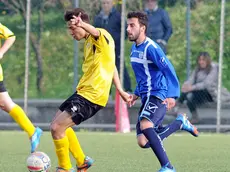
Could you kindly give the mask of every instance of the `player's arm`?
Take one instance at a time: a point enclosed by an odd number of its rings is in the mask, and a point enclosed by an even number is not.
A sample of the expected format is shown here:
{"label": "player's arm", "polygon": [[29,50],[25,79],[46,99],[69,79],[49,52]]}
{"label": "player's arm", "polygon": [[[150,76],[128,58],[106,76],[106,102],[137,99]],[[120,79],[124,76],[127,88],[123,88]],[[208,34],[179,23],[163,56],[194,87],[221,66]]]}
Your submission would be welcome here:
{"label": "player's arm", "polygon": [[152,46],[149,46],[147,50],[147,56],[157,66],[163,74],[167,81],[168,89],[167,98],[173,98],[175,99],[179,97],[180,93],[180,87],[179,83],[174,67],[165,55],[161,50]]}
{"label": "player's arm", "polygon": [[81,12],[78,16],[73,16],[73,19],[71,19],[72,24],[73,24],[84,29],[84,30],[93,36],[93,37],[97,38],[101,35],[100,34],[99,30],[98,30],[93,26],[92,25],[87,23],[83,21],[82,20],[80,16],[81,16]]}
{"label": "player's arm", "polygon": [[4,43],[0,49],[0,60],[3,56],[13,44],[15,41],[16,37],[14,36],[7,38]]}
{"label": "player's arm", "polygon": [[120,93],[124,92],[122,87],[121,84],[118,73],[116,66],[115,67],[113,79],[113,82],[116,88],[119,92]]}
{"label": "player's arm", "polygon": [[123,89],[121,85],[121,84],[118,73],[117,68],[115,67],[113,79],[113,82],[120,95],[125,102],[129,102],[131,101],[131,97],[130,94],[126,93]]}
{"label": "player's arm", "polygon": [[5,41],[1,48],[0,49],[0,59],[2,58],[4,54],[5,54],[15,41],[16,37],[15,38],[14,33],[5,26],[0,23],[0,29],[1,39],[2,37]]}
{"label": "player's arm", "polygon": [[101,35],[100,34],[99,30],[98,30],[93,26],[85,22],[82,22],[82,26],[81,26],[86,32],[90,33],[93,37],[97,38]]}

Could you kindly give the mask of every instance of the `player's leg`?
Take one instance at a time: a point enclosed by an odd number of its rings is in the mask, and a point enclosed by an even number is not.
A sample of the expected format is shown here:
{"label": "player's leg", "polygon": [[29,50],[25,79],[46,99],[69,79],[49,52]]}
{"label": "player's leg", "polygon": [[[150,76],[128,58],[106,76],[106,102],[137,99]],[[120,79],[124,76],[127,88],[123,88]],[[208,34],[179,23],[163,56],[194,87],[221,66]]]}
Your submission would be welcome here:
{"label": "player's leg", "polygon": [[[59,114],[61,110],[62,111],[65,111],[69,113],[74,124],[78,125],[82,122],[93,116],[101,107],[92,103],[80,96],[75,93],[70,97],[61,105],[59,109],[60,109]],[[86,170],[92,165],[93,161],[92,159],[86,156],[85,156],[83,152],[76,136],[74,132],[71,128],[67,128],[65,131],[67,137],[69,142],[69,149],[75,158],[76,159],[78,171],[85,170]],[[55,121],[58,117],[57,117],[53,120]]]}
{"label": "player's leg", "polygon": [[172,123],[168,125],[163,127],[164,126],[159,126],[156,128],[155,129],[155,130],[158,134],[161,139],[162,140],[166,139],[169,136],[177,131],[181,129],[182,123],[181,121],[176,119],[176,121],[175,119]]}
{"label": "player's leg", "polygon": [[[86,157],[81,147],[77,137],[74,131],[71,127],[70,127],[66,129],[65,133],[69,141],[69,150],[75,159],[76,160],[76,164],[79,166],[81,166],[83,164]],[[59,110],[58,111],[56,114],[54,120],[53,118],[53,122],[62,112],[63,111]]]}
{"label": "player's leg", "polygon": [[[71,101],[70,111],[74,111],[72,113],[72,118],[76,125],[78,125],[82,122],[90,118],[96,114],[102,107],[93,103],[89,101],[83,97],[79,95],[75,94],[74,97],[75,97],[73,101]],[[87,156],[86,155],[85,157],[83,152],[80,152],[80,149],[78,149],[78,153],[76,150],[77,148],[81,148],[80,147],[79,141],[78,143],[79,147],[76,144],[74,140],[72,140],[72,144],[73,144],[71,151],[73,152],[71,152],[75,158],[77,162],[77,171],[80,172],[87,171],[88,168],[91,167],[94,161],[94,160]],[[82,159],[79,162],[79,157],[80,153],[82,158],[84,157],[83,162]],[[68,130],[73,132],[70,133],[74,134],[73,130]]]}
{"label": "player's leg", "polygon": [[42,135],[42,130],[39,128],[35,128],[21,107],[14,103],[8,93],[4,85],[3,78],[3,71],[1,65],[0,66],[0,108],[6,112],[10,114],[10,116],[14,119],[16,123],[18,123],[21,128],[27,133],[31,141],[31,152],[34,152],[36,149],[40,141],[41,133]]}
{"label": "player's leg", "polygon": [[29,137],[31,138],[35,131],[35,128],[21,107],[14,103],[10,97],[8,93],[9,92],[0,92],[0,105],[1,109],[10,114],[10,115],[20,126],[23,130],[27,132]]}
{"label": "player's leg", "polygon": [[81,166],[83,165],[86,158],[86,157],[83,151],[76,135],[74,131],[70,126],[66,131],[66,135],[69,141],[69,149],[71,153],[76,161],[77,166]]}
{"label": "player's leg", "polygon": [[[140,129],[143,134],[148,141],[149,141],[149,145],[155,154],[159,161],[162,167],[162,168],[166,168],[169,170],[173,171],[173,168],[168,158],[166,153],[161,139],[154,129],[155,124],[156,126],[161,123],[164,117],[166,111],[166,107],[165,106],[160,99],[150,96],[146,101],[142,111],[139,116],[140,125]],[[139,134],[138,139],[138,141],[141,137],[142,139],[144,138],[140,135]],[[140,143],[139,140],[138,143]]]}
{"label": "player's leg", "polygon": [[51,126],[51,132],[53,139],[54,144],[55,146],[56,152],[58,159],[58,163],[59,165],[57,171],[71,171],[72,166],[71,163],[69,155],[69,141],[66,135],[65,134],[66,129],[76,124],[72,121],[71,114],[65,111],[61,112],[63,113],[58,113],[55,115],[55,119],[52,121]]}
{"label": "player's leg", "polygon": [[37,127],[36,129],[29,119],[21,107],[14,103],[7,92],[6,91],[4,92],[0,92],[0,108],[6,112],[10,114],[10,115],[15,121],[28,135],[30,139],[31,143],[31,152],[34,152],[38,146],[40,141],[41,133],[42,135],[42,130],[39,128]]}
{"label": "player's leg", "polygon": [[148,140],[144,135],[141,130],[140,126],[140,122],[138,121],[136,125],[136,130],[137,138],[137,142],[140,147],[146,149],[146,148],[150,148],[150,145]]}
{"label": "player's leg", "polygon": [[162,167],[166,167],[170,169],[174,169],[173,168],[168,158],[164,148],[163,145],[162,141],[158,135],[153,128],[154,126],[154,124],[147,119],[146,118],[142,118],[140,122],[140,127],[142,132],[149,142],[149,144],[151,148],[155,154],[159,161]]}

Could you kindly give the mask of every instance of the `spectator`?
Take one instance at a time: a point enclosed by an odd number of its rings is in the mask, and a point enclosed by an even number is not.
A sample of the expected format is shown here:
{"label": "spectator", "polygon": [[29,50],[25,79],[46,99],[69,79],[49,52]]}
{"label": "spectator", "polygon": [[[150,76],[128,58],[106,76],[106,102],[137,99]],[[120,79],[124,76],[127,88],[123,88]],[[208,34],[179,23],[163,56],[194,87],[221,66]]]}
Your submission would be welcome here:
{"label": "spectator", "polygon": [[[191,122],[193,123],[197,123],[199,122],[198,113],[196,108],[201,105],[207,102],[216,102],[217,100],[218,75],[218,64],[213,62],[212,61],[210,55],[206,52],[200,52],[200,53],[197,58],[197,66],[192,73],[190,77],[182,86],[182,92],[181,96],[178,101],[179,103],[183,103],[186,99],[186,103],[192,115],[192,118]],[[222,102],[226,102],[230,101],[230,94],[224,87],[222,90]]]}
{"label": "spectator", "polygon": [[[94,22],[94,26],[98,28],[103,28],[109,32],[112,36],[115,42],[116,66],[119,72],[120,70],[120,50],[121,24],[121,15],[119,11],[117,11],[113,4],[113,0],[102,0],[101,2],[102,6],[102,10],[100,11],[98,15],[95,16]],[[132,91],[131,86],[130,77],[127,70],[125,63],[124,66],[124,86],[125,90],[130,92]]]}
{"label": "spectator", "polygon": [[157,0],[145,0],[145,11],[148,17],[148,23],[147,36],[159,44],[162,49],[165,53],[166,55],[167,51],[167,43],[172,34],[172,26],[168,13],[163,9],[158,7],[158,3]]}

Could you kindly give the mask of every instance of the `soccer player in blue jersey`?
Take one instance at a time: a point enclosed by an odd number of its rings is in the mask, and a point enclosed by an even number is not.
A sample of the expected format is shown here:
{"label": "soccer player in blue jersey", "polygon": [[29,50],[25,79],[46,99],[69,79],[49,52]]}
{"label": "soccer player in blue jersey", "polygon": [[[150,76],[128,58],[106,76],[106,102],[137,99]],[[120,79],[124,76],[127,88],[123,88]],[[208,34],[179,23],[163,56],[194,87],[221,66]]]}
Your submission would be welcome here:
{"label": "soccer player in blue jersey", "polygon": [[193,136],[198,136],[197,128],[188,121],[185,114],[179,114],[175,121],[165,127],[162,126],[162,122],[166,113],[166,109],[171,109],[175,104],[175,99],[179,97],[180,93],[180,88],[177,76],[173,66],[157,43],[156,43],[146,36],[147,24],[148,22],[146,14],[142,12],[130,12],[127,16],[127,31],[129,40],[134,42],[134,43],[131,49],[131,63],[135,74],[137,85],[134,93],[132,96],[132,100],[130,106],[134,104],[136,100],[140,97],[142,102],[142,105],[140,110],[136,127],[137,135],[137,140],[140,147],[145,148],[151,147],[161,165],[159,172],[175,172],[175,170],[171,164],[164,149],[162,141],[170,135],[180,129],[190,132]]}

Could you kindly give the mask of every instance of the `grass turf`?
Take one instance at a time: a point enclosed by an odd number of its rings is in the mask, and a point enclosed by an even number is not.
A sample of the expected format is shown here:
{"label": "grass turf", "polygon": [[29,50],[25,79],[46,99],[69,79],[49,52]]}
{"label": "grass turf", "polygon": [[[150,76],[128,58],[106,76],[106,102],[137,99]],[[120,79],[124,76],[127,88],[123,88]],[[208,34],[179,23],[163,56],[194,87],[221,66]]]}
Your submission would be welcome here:
{"label": "grass turf", "polygon": [[[136,137],[134,133],[127,134],[100,132],[79,132],[77,134],[85,153],[95,160],[95,164],[87,171],[92,172],[144,172],[149,171],[156,172],[160,167],[157,160],[150,149],[140,149],[136,143]],[[165,147],[171,162],[178,172],[230,172],[230,162],[229,164],[230,151],[229,147],[230,135],[218,134],[201,134],[197,139],[186,133],[180,133],[170,137],[166,140],[164,142]],[[29,154],[30,147],[29,142],[25,133],[17,131],[1,131],[0,134],[1,141],[0,152],[0,171],[9,172],[7,171],[27,172],[26,163],[26,159]],[[46,152],[50,156],[52,163],[52,171],[54,171],[57,161],[51,137],[49,133],[45,133],[42,137],[41,143],[38,150]],[[73,159],[73,164],[75,164]]]}

